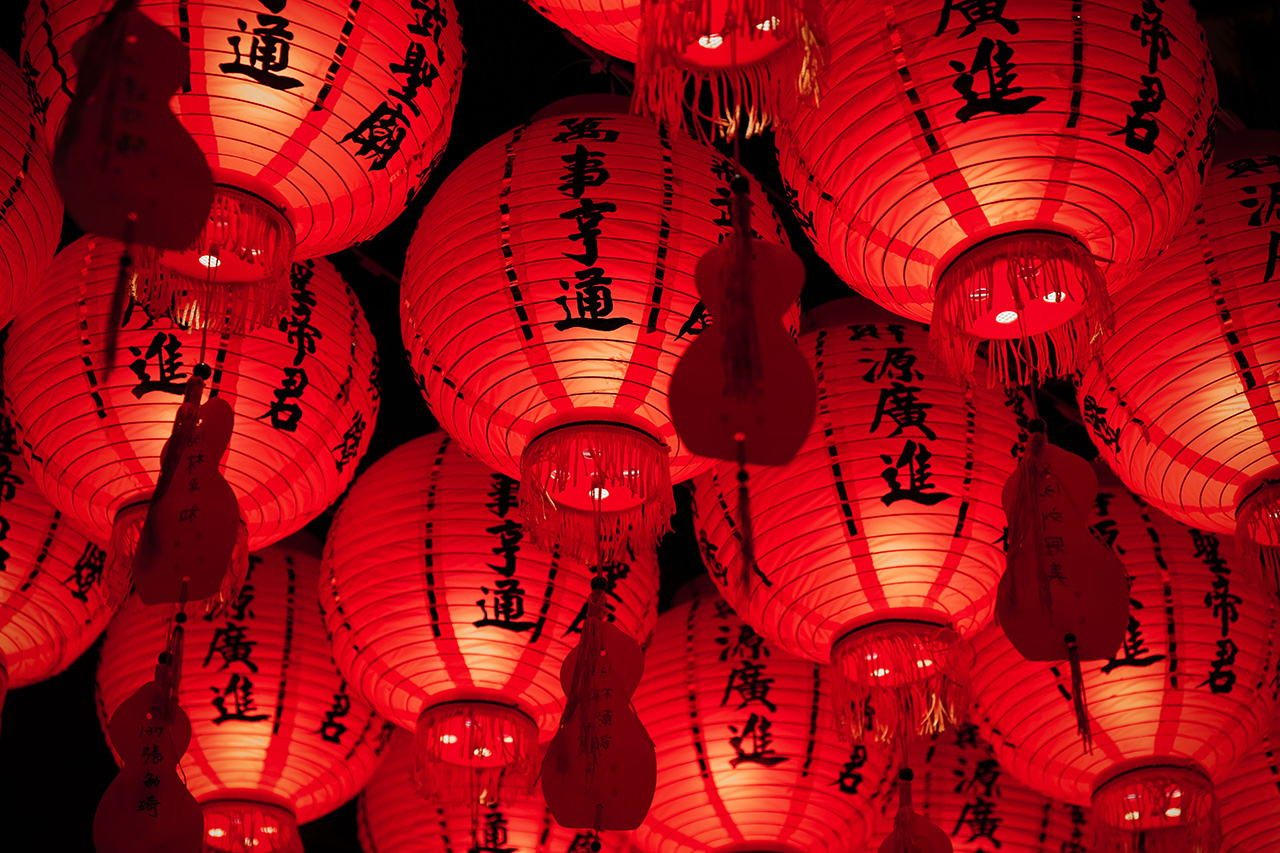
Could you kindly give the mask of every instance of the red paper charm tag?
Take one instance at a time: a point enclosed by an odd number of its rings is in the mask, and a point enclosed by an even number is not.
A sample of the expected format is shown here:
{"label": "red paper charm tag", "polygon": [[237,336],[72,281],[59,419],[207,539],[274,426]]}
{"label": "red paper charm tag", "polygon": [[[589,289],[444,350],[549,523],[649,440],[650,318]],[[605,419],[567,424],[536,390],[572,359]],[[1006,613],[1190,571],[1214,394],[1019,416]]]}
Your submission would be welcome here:
{"label": "red paper charm tag", "polygon": [[97,853],[200,853],[202,846],[204,823],[201,807],[185,787],[177,772],[178,762],[187,749],[191,735],[190,720],[176,703],[166,714],[166,691],[157,681],[151,681],[144,685],[116,710],[109,723],[109,735],[112,745],[123,761],[120,772],[105,791],[94,817],[93,836]]}
{"label": "red paper charm tag", "polygon": [[952,853],[953,845],[945,832],[926,818],[914,812],[911,787],[913,772],[905,767],[899,773],[897,788],[899,808],[895,816],[893,829],[878,848],[878,853]]}
{"label": "red paper charm tag", "polygon": [[1084,459],[1045,442],[1042,422],[1033,423],[1031,439],[1017,470],[1004,487],[1002,500],[1009,522],[1007,567],[997,591],[996,612],[999,624],[1016,650],[1029,661],[1070,660],[1074,696],[1080,733],[1089,744],[1089,727],[1084,701],[1080,660],[1108,660],[1122,644],[1129,619],[1129,593],[1127,576],[1122,563],[1089,529],[1086,514],[1097,494],[1097,475]]}
{"label": "red paper charm tag", "polygon": [[145,604],[177,602],[186,582],[188,599],[194,600],[210,598],[220,591],[234,552],[239,531],[239,511],[235,494],[220,471],[220,462],[226,451],[233,431],[234,413],[227,401],[216,397],[198,408],[198,421],[185,440],[181,410],[173,437],[162,452],[162,473],[150,504],[133,564],[135,590]]}
{"label": "red paper charm tag", "polygon": [[177,37],[136,10],[136,0],[121,0],[73,49],[78,61],[77,89],[54,150],[53,171],[68,213],[83,230],[122,240],[171,249],[183,249],[201,233],[213,200],[214,184],[211,171],[200,148],[168,107],[170,96],[185,83],[190,69],[189,51]]}
{"label": "red paper charm tag", "polygon": [[[656,751],[653,743],[631,705],[631,698],[643,675],[644,653],[634,639],[601,617],[604,592],[593,585],[589,617],[584,621],[582,639],[562,663],[560,681],[568,699],[560,727],[549,744],[542,765],[542,788],[548,807],[561,826],[596,830],[629,830],[638,827],[648,812],[656,787]],[[595,662],[580,671],[579,661]]]}

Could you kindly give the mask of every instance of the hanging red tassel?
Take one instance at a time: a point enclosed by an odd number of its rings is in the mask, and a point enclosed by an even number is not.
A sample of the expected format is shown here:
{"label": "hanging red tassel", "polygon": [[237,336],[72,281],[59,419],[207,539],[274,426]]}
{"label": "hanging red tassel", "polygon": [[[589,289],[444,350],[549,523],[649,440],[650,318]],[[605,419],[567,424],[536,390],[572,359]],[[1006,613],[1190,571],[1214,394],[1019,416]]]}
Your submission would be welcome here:
{"label": "hanging red tassel", "polygon": [[1097,785],[1092,798],[1095,853],[1217,853],[1222,841],[1217,797],[1212,782],[1203,768],[1191,761],[1168,759],[1122,769]]}

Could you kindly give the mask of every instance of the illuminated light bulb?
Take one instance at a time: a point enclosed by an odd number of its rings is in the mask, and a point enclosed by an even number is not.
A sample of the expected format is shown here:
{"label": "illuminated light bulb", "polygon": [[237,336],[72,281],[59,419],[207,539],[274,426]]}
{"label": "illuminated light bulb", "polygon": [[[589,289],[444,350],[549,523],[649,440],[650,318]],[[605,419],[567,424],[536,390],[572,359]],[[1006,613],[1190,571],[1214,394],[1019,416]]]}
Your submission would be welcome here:
{"label": "illuminated light bulb", "polygon": [[1141,816],[1139,812],[1135,811],[1130,811],[1125,814],[1125,819],[1130,821],[1134,821],[1139,820]]}
{"label": "illuminated light bulb", "polygon": [[458,737],[453,734],[443,734],[439,736],[440,742],[447,744],[452,744],[458,742]]}
{"label": "illuminated light bulb", "polygon": [[972,300],[979,300],[987,298],[989,294],[989,290],[984,287],[978,287],[971,291],[969,295]]}
{"label": "illuminated light bulb", "polygon": [[1059,303],[1067,300],[1067,295],[1061,291],[1054,291],[1047,294],[1042,297],[1043,301],[1050,303]]}
{"label": "illuminated light bulb", "polygon": [[492,751],[486,747],[478,747],[473,750],[473,755],[483,758],[491,757]]}
{"label": "illuminated light bulb", "polygon": [[934,661],[930,659],[924,659],[920,660],[916,660],[916,664],[918,668],[925,668],[933,665]]}
{"label": "illuminated light bulb", "polygon": [[1010,310],[1005,310],[997,314],[995,318],[996,323],[1007,324],[1015,322],[1018,318],[1018,312]]}
{"label": "illuminated light bulb", "polygon": [[622,473],[623,477],[634,477],[639,476],[641,470],[637,469],[624,469]]}
{"label": "illuminated light bulb", "polygon": [[218,268],[222,263],[218,257],[208,254],[200,255],[198,259],[201,264],[209,268]]}
{"label": "illuminated light bulb", "polygon": [[274,826],[266,826],[262,828],[262,832],[266,834],[273,834],[277,832],[277,828]]}
{"label": "illuminated light bulb", "polygon": [[1165,816],[1168,818],[1176,818],[1180,816],[1182,812],[1181,807],[1169,807],[1165,812]]}
{"label": "illuminated light bulb", "polygon": [[589,496],[594,500],[603,500],[608,498],[610,494],[608,490],[602,487],[597,486],[590,489],[588,491]]}
{"label": "illuminated light bulb", "polygon": [[510,735],[506,735],[502,738],[504,743],[514,743],[514,737]]}
{"label": "illuminated light bulb", "polygon": [[210,837],[220,838],[226,835],[226,831],[221,828],[215,827],[209,829],[207,833]]}
{"label": "illuminated light bulb", "polygon": [[889,674],[890,670],[886,668],[880,668],[873,671],[872,674],[877,677],[883,677]]}
{"label": "illuminated light bulb", "polygon": [[714,49],[718,48],[722,45],[724,40],[722,36],[718,34],[709,34],[698,38],[698,45],[707,49]]}

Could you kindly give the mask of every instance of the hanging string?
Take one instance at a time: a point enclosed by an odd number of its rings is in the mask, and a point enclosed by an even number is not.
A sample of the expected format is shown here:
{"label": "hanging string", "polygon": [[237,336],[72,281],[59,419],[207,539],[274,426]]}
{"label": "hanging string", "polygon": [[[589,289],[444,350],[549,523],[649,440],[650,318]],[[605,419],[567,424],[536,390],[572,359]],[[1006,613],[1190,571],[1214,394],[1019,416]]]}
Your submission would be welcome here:
{"label": "hanging string", "polygon": [[181,665],[184,640],[184,625],[187,619],[186,608],[188,596],[188,578],[183,578],[175,613],[172,617],[165,650],[158,656],[158,663],[155,669],[155,679],[160,688],[158,693],[161,706],[153,711],[166,726],[172,722],[174,709],[178,703],[177,697],[181,678]]}
{"label": "hanging string", "polygon": [[124,227],[124,237],[115,287],[113,291],[105,334],[105,352],[104,381],[108,381],[114,368],[117,356],[119,332],[124,311],[125,297],[129,290],[134,264],[133,252],[134,232],[138,216],[132,211],[127,215]]}

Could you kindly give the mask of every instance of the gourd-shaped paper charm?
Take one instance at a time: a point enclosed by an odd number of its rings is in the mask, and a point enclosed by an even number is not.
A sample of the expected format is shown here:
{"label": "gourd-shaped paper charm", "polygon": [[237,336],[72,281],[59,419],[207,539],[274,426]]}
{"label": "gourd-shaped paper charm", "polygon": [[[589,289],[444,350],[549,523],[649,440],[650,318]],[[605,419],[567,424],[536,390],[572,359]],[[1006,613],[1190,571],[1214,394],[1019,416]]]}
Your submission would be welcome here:
{"label": "gourd-shaped paper charm", "polygon": [[147,604],[177,602],[186,583],[186,595],[193,600],[212,598],[224,589],[224,580],[236,549],[240,521],[235,493],[220,472],[220,462],[227,449],[234,424],[234,411],[226,401],[217,397],[199,406],[203,381],[197,376],[188,381],[187,395],[175,419],[174,431],[162,454],[161,473],[146,516],[133,563],[134,585],[141,600]]}
{"label": "gourd-shaped paper charm", "polygon": [[1004,487],[1002,501],[1009,523],[1007,567],[997,590],[996,617],[1013,647],[1029,661],[1069,660],[1077,724],[1086,745],[1092,743],[1080,667],[1081,660],[1106,660],[1121,646],[1129,618],[1128,580],[1122,562],[1089,530],[1085,513],[1097,494],[1097,476],[1087,461],[1046,442],[1042,421],[1034,421],[1028,447],[1016,471]]}
{"label": "gourd-shaped paper charm", "polygon": [[167,710],[168,692],[159,682],[147,682],[115,711],[109,723],[109,738],[123,762],[119,773],[106,790],[94,816],[93,834],[96,853],[201,853],[204,824],[202,810],[178,774],[178,763],[190,743],[191,729],[189,718],[175,702]]}
{"label": "gourd-shaped paper charm", "polygon": [[669,400],[672,421],[683,443],[695,454],[737,462],[742,543],[739,584],[746,585],[754,564],[746,464],[782,465],[790,461],[803,445],[813,421],[817,399],[816,383],[811,369],[783,323],[783,317],[799,297],[804,281],[804,265],[792,250],[752,238],[748,181],[740,176],[733,183],[733,231],[726,240],[701,258],[695,270],[696,285],[712,320],[681,358],[672,375]]}
{"label": "gourd-shaped paper charm", "polygon": [[199,146],[168,107],[171,95],[186,83],[190,68],[189,51],[179,38],[137,10],[137,0],[120,0],[73,49],[78,64],[77,89],[54,150],[53,172],[68,213],[83,230],[125,241],[176,250],[186,248],[200,233],[208,217],[214,194],[213,175]]}
{"label": "gourd-shaped paper charm", "polygon": [[579,645],[566,656],[559,679],[568,699],[560,727],[548,746],[542,767],[542,791],[553,816],[564,827],[600,830],[629,830],[638,827],[646,815],[656,788],[656,754],[654,745],[631,704],[631,697],[643,674],[644,654],[636,641],[603,618],[604,600],[603,584],[596,577]]}
{"label": "gourd-shaped paper charm", "polygon": [[945,832],[923,816],[914,812],[912,797],[913,772],[908,768],[903,768],[899,773],[897,792],[899,807],[895,816],[893,829],[878,848],[878,853],[952,853],[953,845]]}

